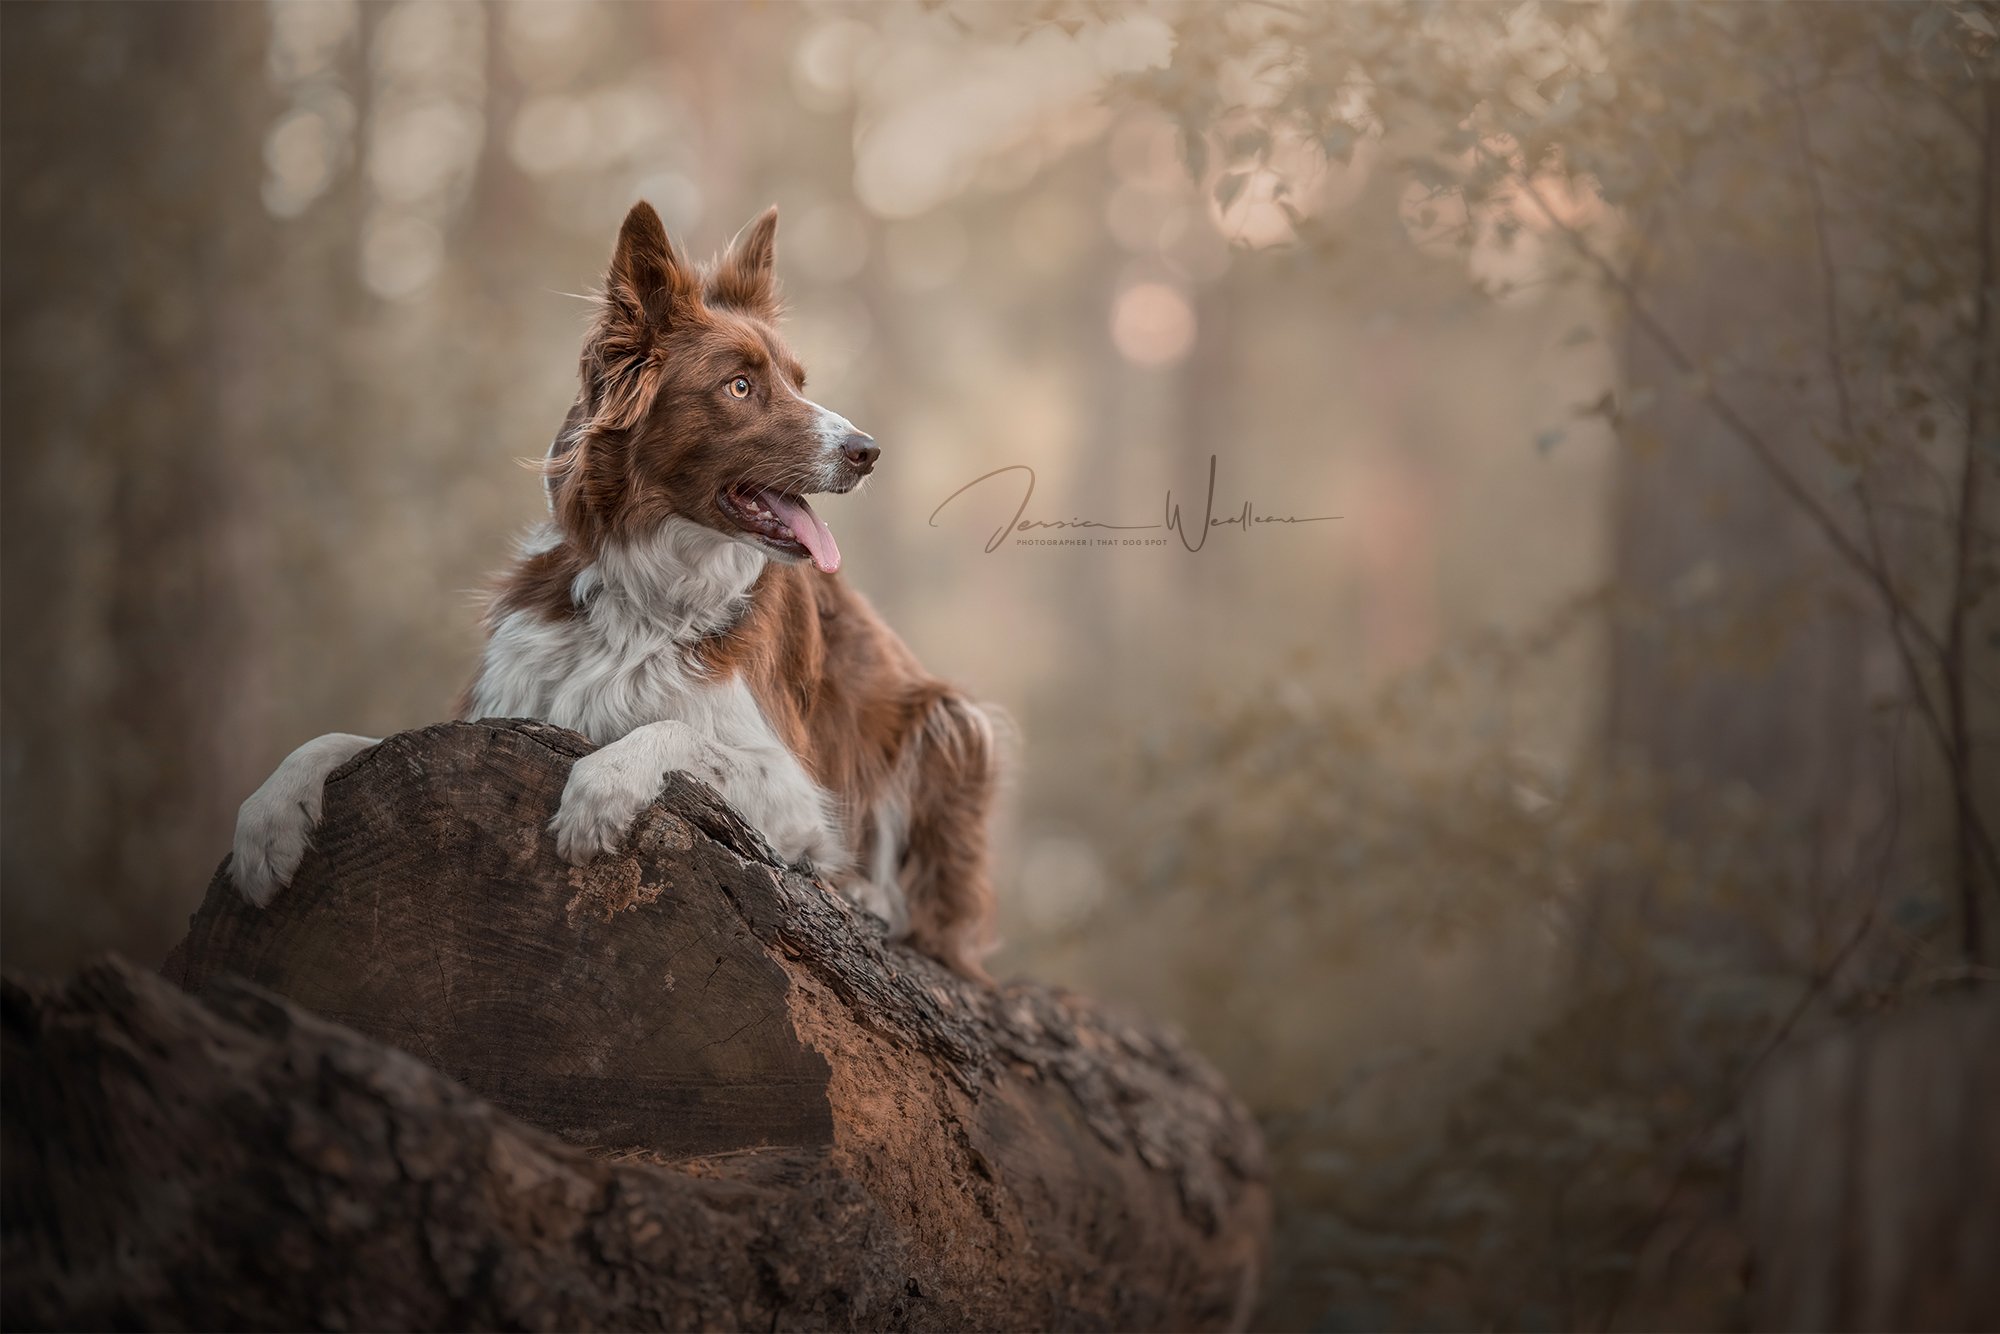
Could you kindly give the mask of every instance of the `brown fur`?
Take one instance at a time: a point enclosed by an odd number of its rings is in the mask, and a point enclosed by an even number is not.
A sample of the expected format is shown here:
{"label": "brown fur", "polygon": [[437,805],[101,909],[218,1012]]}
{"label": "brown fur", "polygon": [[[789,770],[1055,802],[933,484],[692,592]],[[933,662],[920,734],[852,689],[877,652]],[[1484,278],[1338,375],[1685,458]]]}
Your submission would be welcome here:
{"label": "brown fur", "polygon": [[[779,310],[772,274],[777,211],[766,212],[706,271],[682,261],[650,206],[641,203],[625,219],[606,284],[602,309],[581,356],[581,390],[552,454],[553,504],[563,543],[517,562],[495,594],[494,619],[522,610],[550,619],[581,615],[570,592],[577,576],[608,542],[635,537],[675,514],[727,532],[736,527],[716,498],[738,483],[777,485],[804,470],[812,407],[801,400],[805,372],[771,326]],[[868,866],[880,802],[907,802],[907,834],[900,869],[914,945],[975,978],[991,924],[992,896],[986,868],[986,822],[998,773],[992,730],[979,708],[924,672],[912,653],[840,577],[772,559],[735,624],[695,645],[690,654],[709,676],[742,675],[773,730],[843,807],[849,848]],[[757,388],[747,401],[730,398],[723,387],[738,373],[751,377]]]}
{"label": "brown fur", "polygon": [[496,620],[514,611],[530,611],[546,619],[555,619],[574,613],[572,589],[577,576],[587,568],[588,562],[579,549],[566,542],[554,548],[521,558],[495,590],[489,615]]}
{"label": "brown fur", "polygon": [[998,768],[991,730],[977,707],[929,675],[863,597],[838,578],[775,563],[762,575],[743,620],[699,645],[696,657],[711,674],[745,676],[767,720],[820,784],[842,799],[850,845],[866,859],[872,852],[875,807],[900,787],[908,803],[909,825],[901,872],[913,941],[926,952],[975,977],[990,925],[992,895],[986,872],[986,823]]}
{"label": "brown fur", "polygon": [[[581,391],[556,464],[554,504],[565,532],[593,554],[608,540],[643,535],[674,514],[727,530],[733,526],[716,501],[725,486],[746,481],[777,481],[802,464],[814,409],[794,392],[804,390],[805,371],[770,324],[779,309],[770,265],[777,213],[769,210],[706,275],[680,259],[653,209],[643,203],[634,207],[621,230],[599,314],[581,356]],[[723,387],[740,372],[756,385],[750,400],[732,400]]]}

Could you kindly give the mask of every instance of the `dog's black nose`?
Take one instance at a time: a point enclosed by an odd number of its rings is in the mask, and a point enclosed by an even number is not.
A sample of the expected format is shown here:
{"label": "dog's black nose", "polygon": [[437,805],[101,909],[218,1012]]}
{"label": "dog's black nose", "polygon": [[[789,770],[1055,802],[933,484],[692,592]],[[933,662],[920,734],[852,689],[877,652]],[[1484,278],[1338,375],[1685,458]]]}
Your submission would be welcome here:
{"label": "dog's black nose", "polygon": [[864,473],[871,470],[881,451],[868,434],[853,431],[841,441],[841,452],[849,463]]}

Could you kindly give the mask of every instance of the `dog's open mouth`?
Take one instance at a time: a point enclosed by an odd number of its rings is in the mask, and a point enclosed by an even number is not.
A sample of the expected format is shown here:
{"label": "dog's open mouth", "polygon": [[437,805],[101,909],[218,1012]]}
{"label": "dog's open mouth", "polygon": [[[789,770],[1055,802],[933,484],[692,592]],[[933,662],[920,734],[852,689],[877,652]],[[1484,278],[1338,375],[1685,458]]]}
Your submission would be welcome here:
{"label": "dog's open mouth", "polygon": [[725,490],[719,498],[720,507],[741,529],[778,552],[796,558],[808,558],[822,573],[837,572],[841,557],[831,531],[803,497],[772,489],[743,485]]}

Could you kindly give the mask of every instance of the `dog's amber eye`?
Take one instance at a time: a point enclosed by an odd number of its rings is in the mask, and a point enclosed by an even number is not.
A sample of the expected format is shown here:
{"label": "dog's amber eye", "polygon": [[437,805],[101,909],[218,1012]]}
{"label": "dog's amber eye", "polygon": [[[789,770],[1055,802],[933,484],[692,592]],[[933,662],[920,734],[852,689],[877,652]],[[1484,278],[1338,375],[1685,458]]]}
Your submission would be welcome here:
{"label": "dog's amber eye", "polygon": [[739,399],[746,399],[751,391],[751,385],[747,377],[738,376],[729,383],[728,390],[732,397]]}

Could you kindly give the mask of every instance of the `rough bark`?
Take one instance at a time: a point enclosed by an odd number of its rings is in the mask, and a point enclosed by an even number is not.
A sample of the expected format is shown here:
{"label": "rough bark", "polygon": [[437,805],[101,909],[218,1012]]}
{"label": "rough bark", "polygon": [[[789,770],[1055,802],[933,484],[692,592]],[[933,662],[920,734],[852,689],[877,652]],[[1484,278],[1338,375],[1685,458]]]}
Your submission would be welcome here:
{"label": "rough bark", "polygon": [[6,1001],[5,1316],[8,1326],[1130,1328],[1239,1326],[1246,1320],[1269,1225],[1257,1132],[1214,1074],[1169,1036],[1119,1020],[1072,996],[1027,986],[983,990],[884,940],[875,924],[777,860],[707,788],[678,777],[640,823],[629,852],[579,872],[560,863],[544,827],[583,739],[536,723],[451,724],[391,738],[329,779],[324,826],[292,889],[261,914],[239,903],[221,871],[165,973],[195,998],[108,964],[59,990],[10,987]]}

